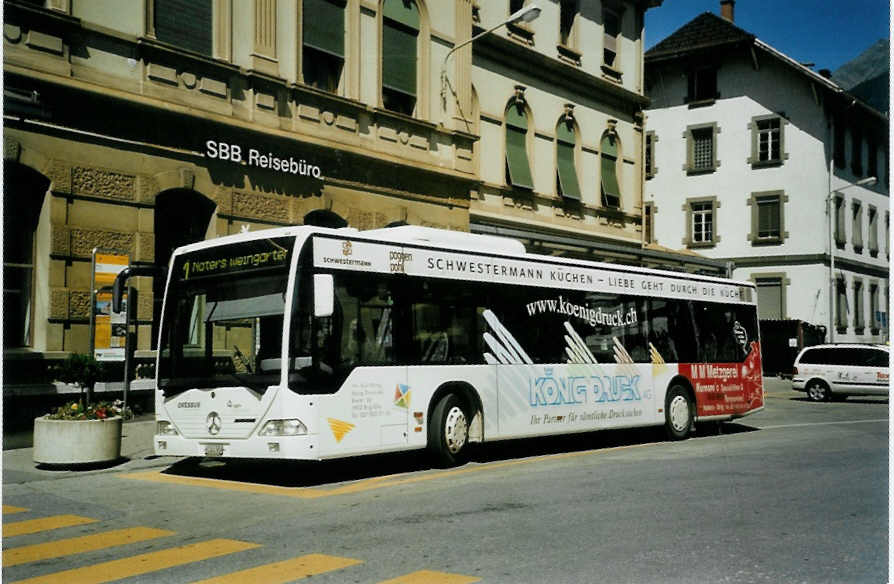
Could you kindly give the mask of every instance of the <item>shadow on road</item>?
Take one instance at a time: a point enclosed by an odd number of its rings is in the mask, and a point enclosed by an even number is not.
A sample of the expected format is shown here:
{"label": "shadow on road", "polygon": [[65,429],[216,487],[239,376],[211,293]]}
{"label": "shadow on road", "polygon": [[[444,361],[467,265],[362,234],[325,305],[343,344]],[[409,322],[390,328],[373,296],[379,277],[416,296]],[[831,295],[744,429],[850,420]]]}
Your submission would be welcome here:
{"label": "shadow on road", "polygon": [[886,406],[890,403],[888,398],[868,397],[858,397],[854,396],[850,397],[836,396],[827,402],[816,402],[807,397],[802,395],[802,396],[788,398],[789,401],[808,403],[830,403],[853,404],[873,404]]}
{"label": "shadow on road", "polygon": [[[165,470],[164,474],[285,487],[314,487],[352,481],[382,478],[392,475],[424,471],[434,469],[426,449],[408,452],[365,456],[319,462],[311,461],[296,461],[188,458],[177,462]],[[663,427],[599,431],[578,434],[503,441],[475,446],[470,457],[473,463],[488,463],[565,453],[607,449],[625,446],[666,442]],[[692,438],[750,432],[757,428],[735,423],[700,423]]]}

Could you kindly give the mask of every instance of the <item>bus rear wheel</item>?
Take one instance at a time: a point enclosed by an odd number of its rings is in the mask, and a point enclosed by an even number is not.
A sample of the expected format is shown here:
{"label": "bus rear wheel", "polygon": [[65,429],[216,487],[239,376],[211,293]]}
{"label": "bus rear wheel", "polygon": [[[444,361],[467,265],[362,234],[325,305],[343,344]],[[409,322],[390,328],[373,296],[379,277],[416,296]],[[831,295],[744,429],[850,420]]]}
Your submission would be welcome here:
{"label": "bus rear wheel", "polygon": [[665,408],[666,421],[665,426],[668,437],[673,440],[681,440],[686,438],[692,429],[694,417],[694,408],[687,391],[681,385],[675,385],[669,388],[666,399]]}
{"label": "bus rear wheel", "polygon": [[439,466],[454,466],[463,463],[468,458],[469,418],[465,404],[454,394],[449,394],[440,399],[433,411],[429,422],[428,445],[431,452]]}

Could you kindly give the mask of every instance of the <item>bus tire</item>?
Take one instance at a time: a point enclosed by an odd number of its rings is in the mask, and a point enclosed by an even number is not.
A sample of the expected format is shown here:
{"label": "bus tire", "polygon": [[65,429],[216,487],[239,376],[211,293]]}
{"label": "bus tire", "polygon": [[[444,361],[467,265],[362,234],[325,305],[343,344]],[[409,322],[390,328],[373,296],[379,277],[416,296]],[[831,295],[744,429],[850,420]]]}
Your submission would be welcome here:
{"label": "bus tire", "polygon": [[672,440],[681,440],[686,438],[692,429],[694,418],[694,407],[688,393],[684,387],[676,383],[670,387],[667,393],[665,404],[665,416],[666,420],[665,425],[667,436]]}
{"label": "bus tire", "polygon": [[447,467],[461,464],[467,460],[469,448],[469,416],[467,407],[464,403],[456,394],[450,393],[441,398],[433,410],[429,423],[428,434],[428,447],[438,466]]}

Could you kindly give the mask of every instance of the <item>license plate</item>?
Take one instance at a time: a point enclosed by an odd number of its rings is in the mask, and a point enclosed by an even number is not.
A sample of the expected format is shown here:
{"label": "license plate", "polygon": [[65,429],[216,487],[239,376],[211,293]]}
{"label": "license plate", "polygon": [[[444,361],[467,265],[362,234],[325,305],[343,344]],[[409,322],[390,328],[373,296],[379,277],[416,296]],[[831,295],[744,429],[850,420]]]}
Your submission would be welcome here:
{"label": "license plate", "polygon": [[224,449],[224,444],[205,444],[205,457],[219,457],[223,455]]}

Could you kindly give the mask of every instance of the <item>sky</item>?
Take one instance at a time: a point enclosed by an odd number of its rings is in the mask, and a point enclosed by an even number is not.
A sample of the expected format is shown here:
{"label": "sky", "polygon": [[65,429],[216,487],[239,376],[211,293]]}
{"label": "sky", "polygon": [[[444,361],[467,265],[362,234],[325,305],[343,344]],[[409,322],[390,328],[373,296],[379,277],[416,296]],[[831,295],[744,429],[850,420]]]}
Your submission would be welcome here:
{"label": "sky", "polygon": [[[814,71],[826,68],[833,71],[858,55],[878,40],[890,37],[889,2],[881,0],[738,0],[735,5],[734,21],[736,25],[790,57],[802,63],[815,63]],[[650,48],[703,12],[720,13],[720,0],[664,0],[661,7],[647,10],[645,22],[646,50]]]}

